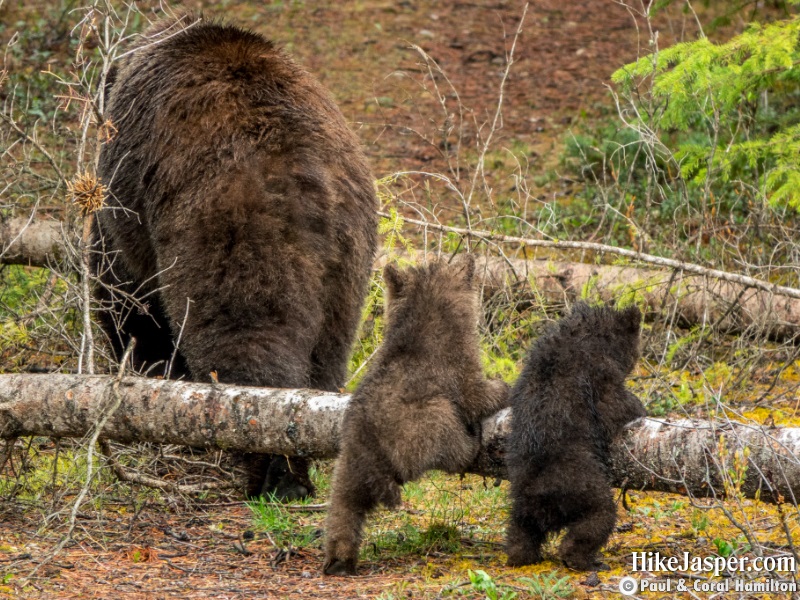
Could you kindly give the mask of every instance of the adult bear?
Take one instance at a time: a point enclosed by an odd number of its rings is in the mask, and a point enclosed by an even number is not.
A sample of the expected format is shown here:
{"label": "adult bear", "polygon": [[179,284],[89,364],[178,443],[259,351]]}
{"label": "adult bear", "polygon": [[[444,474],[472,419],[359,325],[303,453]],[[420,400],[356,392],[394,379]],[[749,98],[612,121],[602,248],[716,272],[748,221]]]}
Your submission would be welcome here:
{"label": "adult bear", "polygon": [[[113,134],[100,155],[99,175],[108,189],[106,206],[95,219],[95,272],[100,279],[101,323],[119,359],[131,336],[137,339],[133,360],[135,368],[154,374],[170,374],[210,383],[215,371],[218,382],[259,386],[336,390],[344,384],[351,347],[357,330],[377,242],[377,204],[373,180],[357,137],[351,132],[329,93],[280,49],[258,34],[186,14],[157,22],[121,60],[109,88],[108,113]],[[313,493],[305,461],[260,456],[248,459],[248,494],[271,492],[289,498]]]}

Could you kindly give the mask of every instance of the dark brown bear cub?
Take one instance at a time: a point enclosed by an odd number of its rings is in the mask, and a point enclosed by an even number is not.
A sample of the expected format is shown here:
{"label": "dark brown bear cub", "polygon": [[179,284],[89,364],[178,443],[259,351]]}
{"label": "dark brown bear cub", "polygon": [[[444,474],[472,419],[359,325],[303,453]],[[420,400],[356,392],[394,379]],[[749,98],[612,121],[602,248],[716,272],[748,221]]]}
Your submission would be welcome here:
{"label": "dark brown bear cub", "polygon": [[473,285],[474,263],[470,255],[450,264],[439,262],[402,272],[388,265],[384,272],[388,298],[385,339],[366,375],[354,394],[343,418],[340,453],[334,474],[332,495],[326,526],[325,575],[355,574],[364,521],[368,512],[379,504],[389,507],[399,505],[401,498],[401,484],[420,478],[427,470],[438,469],[453,473],[463,472],[474,460],[480,450],[481,421],[507,405],[508,388],[503,382],[487,380],[484,376],[479,354],[478,322],[479,312],[478,294]]}
{"label": "dark brown bear cub", "polygon": [[515,567],[542,561],[541,546],[548,533],[568,529],[558,553],[567,566],[581,571],[603,567],[596,560],[596,553],[607,541],[615,525],[616,511],[608,475],[609,448],[613,440],[629,422],[646,415],[639,399],[625,388],[624,382],[638,360],[641,313],[635,306],[619,311],[609,308],[594,308],[581,303],[539,339],[529,353],[523,370],[511,393],[512,425],[507,454],[513,506],[507,537],[508,564]]}
{"label": "dark brown bear cub", "polygon": [[[95,233],[97,254],[94,267],[103,285],[97,291],[103,306],[101,321],[119,359],[130,336],[138,340],[133,354],[135,367],[155,375],[166,375],[165,365],[175,356],[171,374],[209,383],[214,371],[221,383],[334,391],[344,384],[350,351],[359,323],[377,241],[377,204],[373,180],[358,141],[327,91],[313,77],[261,35],[189,15],[156,23],[135,47],[124,54],[110,89],[108,112],[115,133],[102,150],[98,172],[109,190],[106,208],[97,214]],[[270,491],[289,497],[311,492],[303,463],[287,465],[284,458],[271,461],[272,481],[264,481],[270,460],[251,460],[249,494]],[[298,485],[280,483],[298,473]]]}

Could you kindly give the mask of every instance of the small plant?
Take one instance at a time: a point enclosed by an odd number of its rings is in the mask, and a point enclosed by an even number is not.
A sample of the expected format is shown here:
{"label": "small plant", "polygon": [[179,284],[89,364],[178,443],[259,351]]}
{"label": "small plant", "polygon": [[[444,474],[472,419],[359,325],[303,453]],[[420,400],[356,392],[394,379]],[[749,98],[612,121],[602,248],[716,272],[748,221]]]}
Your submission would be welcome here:
{"label": "small plant", "polygon": [[621,128],[613,123],[606,123],[593,132],[570,134],[566,139],[564,155],[561,160],[562,164],[570,170],[591,181],[598,181],[608,176],[618,179],[627,178],[630,173],[642,178],[646,174],[645,154],[640,147],[642,143],[640,133],[629,128]]}
{"label": "small plant", "polygon": [[672,393],[663,394],[659,393],[654,393],[647,405],[648,414],[653,417],[662,417],[670,413],[680,406],[680,402],[676,400]]}
{"label": "small plant", "polygon": [[453,532],[458,533],[457,526],[464,521],[465,512],[463,498],[461,494],[440,487],[443,480],[437,473],[430,481],[434,489],[433,493],[429,492],[420,498],[423,509],[429,518],[429,530],[444,532],[445,529],[452,529]]}
{"label": "small plant", "polygon": [[719,438],[717,449],[721,466],[720,473],[722,475],[726,496],[733,498],[743,498],[742,488],[746,480],[750,453],[749,447],[739,448],[732,452],[727,442],[726,436],[723,433]]}
{"label": "small plant", "polygon": [[[333,466],[333,462],[329,461],[314,461],[309,468],[309,477],[317,491],[317,497],[324,497],[328,494],[332,478]],[[309,498],[302,501],[300,503],[312,502],[313,499]]]}
{"label": "small plant", "polygon": [[731,556],[736,553],[737,548],[735,544],[721,538],[715,538],[712,542],[717,550],[717,554],[723,558],[727,558]]}
{"label": "small plant", "polygon": [[[652,77],[651,97],[663,106],[657,117],[662,128],[686,133],[679,142],[676,156],[682,177],[687,181],[707,189],[713,178],[724,184],[739,179],[761,181],[771,205],[775,207],[787,206],[800,211],[800,178],[796,158],[800,142],[800,117],[794,99],[798,89],[797,62],[800,51],[800,19],[796,17],[764,25],[753,23],[743,32],[725,43],[715,44],[705,37],[660,50],[617,71],[611,79],[630,94],[644,78]],[[643,116],[641,126],[653,126],[653,120]]]}
{"label": "small plant", "polygon": [[696,509],[692,515],[691,521],[692,527],[696,535],[700,534],[707,529],[710,524],[710,521],[705,511],[700,510]]}
{"label": "small plant", "polygon": [[453,553],[459,550],[461,546],[461,536],[460,532],[456,526],[441,522],[431,524],[420,536],[420,543],[425,547],[427,552],[434,551],[449,553]]}
{"label": "small plant", "polygon": [[668,506],[666,510],[666,514],[673,515],[678,512],[682,510],[686,507],[686,503],[680,500],[676,500]]}
{"label": "small plant", "polygon": [[[255,526],[268,534],[275,545],[279,547],[305,547],[311,545],[319,537],[315,526],[301,525],[298,513],[291,514],[287,506],[271,495],[267,498],[259,497],[258,500],[248,503],[254,514]],[[301,505],[310,501],[303,500],[296,504]]]}
{"label": "small plant", "polygon": [[564,598],[571,598],[574,594],[574,589],[570,582],[569,576],[559,577],[558,571],[553,571],[546,574],[534,574],[533,576],[520,578],[518,581],[526,586],[532,597],[544,600],[554,600]]}
{"label": "small plant", "polygon": [[663,506],[659,501],[654,501],[652,506],[640,507],[636,509],[640,514],[647,517],[651,517],[657,522],[666,516],[671,516],[685,507],[685,503],[680,501],[676,501],[667,506]]}
{"label": "small plant", "polygon": [[410,523],[406,522],[401,524],[392,526],[385,530],[370,532],[366,543],[362,544],[360,552],[360,560],[366,560],[372,557],[377,557],[386,554],[390,556],[401,556],[411,554],[424,554],[420,541],[421,534],[419,528]]}
{"label": "small plant", "polygon": [[487,600],[514,600],[518,595],[516,591],[511,590],[508,586],[498,585],[489,574],[482,570],[468,570],[468,576],[470,580],[471,587],[473,591],[484,593]]}
{"label": "small plant", "polygon": [[435,523],[426,529],[422,529],[412,523],[406,523],[399,527],[393,527],[389,530],[375,535],[370,535],[369,543],[363,545],[361,551],[362,559],[386,553],[391,556],[406,556],[410,555],[423,556],[433,552],[452,553],[457,552],[461,546],[461,534],[455,526],[442,523]]}

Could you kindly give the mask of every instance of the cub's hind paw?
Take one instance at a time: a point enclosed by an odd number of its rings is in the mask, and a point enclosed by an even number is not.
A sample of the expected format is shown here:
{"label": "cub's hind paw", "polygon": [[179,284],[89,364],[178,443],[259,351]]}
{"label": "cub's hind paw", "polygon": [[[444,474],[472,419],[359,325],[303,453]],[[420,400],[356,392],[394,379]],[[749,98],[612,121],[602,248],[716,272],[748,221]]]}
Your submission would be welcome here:
{"label": "cub's hind paw", "polygon": [[512,551],[508,555],[506,565],[510,567],[520,567],[539,563],[543,561],[541,554],[529,552],[525,553],[516,553]]}
{"label": "cub's hind paw", "polygon": [[567,567],[577,571],[590,571],[594,572],[601,571],[606,571],[610,570],[610,566],[598,559],[594,558],[590,559],[571,557],[568,558],[562,557],[563,562]]}
{"label": "cub's hind paw", "polygon": [[326,561],[323,566],[323,574],[330,576],[352,576],[356,574],[356,564],[355,560],[334,558]]}

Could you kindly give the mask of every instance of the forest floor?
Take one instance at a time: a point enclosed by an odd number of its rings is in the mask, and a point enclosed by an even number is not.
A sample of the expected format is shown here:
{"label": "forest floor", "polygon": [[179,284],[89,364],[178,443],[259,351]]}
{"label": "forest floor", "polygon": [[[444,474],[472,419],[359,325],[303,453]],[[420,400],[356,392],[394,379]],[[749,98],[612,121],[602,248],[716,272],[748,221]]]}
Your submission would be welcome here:
{"label": "forest floor", "polygon": [[[597,574],[574,572],[564,567],[557,558],[555,542],[545,547],[545,562],[524,568],[506,568],[502,545],[507,511],[507,482],[499,486],[474,475],[459,479],[434,472],[420,482],[405,486],[402,509],[395,511],[380,510],[369,519],[358,577],[322,577],[321,531],[325,512],[320,506],[247,504],[230,497],[215,496],[202,500],[156,493],[114,482],[108,473],[92,489],[92,498],[80,511],[73,540],[51,560],[52,550],[64,534],[71,496],[61,498],[66,508],[45,528],[48,507],[41,502],[12,501],[0,510],[0,597],[77,600],[87,598],[159,599],[164,598],[303,598],[326,599],[365,598],[490,598],[618,598],[620,578],[631,575],[654,582],[669,574],[632,572],[632,552],[659,552],[664,556],[716,556],[726,548],[737,554],[747,541],[715,502],[659,493],[626,492],[627,511],[620,506],[616,531],[602,553],[609,570]],[[743,499],[726,507],[762,541],[780,548],[784,543],[781,513],[775,506]],[[673,587],[681,576],[690,584],[710,581],[708,574],[676,573]],[[329,463],[324,464],[317,482],[323,485],[318,501],[325,499]],[[491,577],[480,584],[469,577],[480,569]],[[715,581],[725,581],[754,575],[733,573]],[[689,597],[685,594],[641,594],[648,597]],[[771,598],[789,598],[789,594],[770,594]],[[702,593],[693,597],[724,597]],[[740,598],[765,596],[742,594]]]}
{"label": "forest floor", "polygon": [[[252,508],[232,494],[190,499],[117,483],[105,472],[78,516],[74,540],[50,560],[51,552],[64,533],[74,493],[60,497],[58,506],[49,505],[46,481],[30,492],[0,503],[0,597],[41,598],[386,598],[488,598],[619,597],[618,581],[630,572],[631,552],[649,550],[676,555],[685,551],[701,556],[734,551],[747,541],[716,504],[663,494],[628,492],[629,511],[621,508],[618,528],[603,554],[612,570],[593,576],[566,570],[549,546],[544,564],[521,569],[505,568],[502,540],[507,509],[505,488],[472,476],[463,482],[437,474],[406,488],[403,510],[373,518],[365,545],[366,556],[358,578],[322,578],[318,529],[323,525],[324,511],[313,509]],[[511,44],[523,11],[523,2],[432,0],[361,2],[237,2],[225,0],[184,3],[263,33],[287,49],[329,88],[365,144],[376,178],[400,171],[423,171],[463,177],[462,165],[477,156],[476,132],[486,135],[494,119]],[[502,115],[494,134],[497,151],[488,168],[503,171],[497,180],[510,187],[508,176],[522,158],[533,171],[556,169],[568,131],[593,124],[617,112],[607,86],[612,72],[649,50],[646,23],[615,0],[540,0],[529,5],[503,93]],[[733,508],[735,517],[780,546],[784,520],[775,506],[744,500]],[[696,33],[694,15],[674,10],[655,19],[663,46]],[[42,2],[0,4],[0,21],[24,25],[42,14]],[[42,38],[49,47],[40,64],[22,65],[34,72],[69,57],[67,38],[56,34]],[[42,448],[32,469],[48,474],[57,463],[50,446]],[[457,156],[442,132],[455,123],[462,152]],[[492,581],[470,582],[469,570],[490,572]],[[515,157],[510,167],[501,148],[514,149]],[[439,208],[445,218],[455,207],[445,200]],[[573,182],[559,179],[547,185],[566,188]],[[330,465],[321,466],[320,482],[326,481]],[[435,83],[444,96],[441,102],[434,92]],[[11,29],[5,27],[2,39],[8,41]]]}

